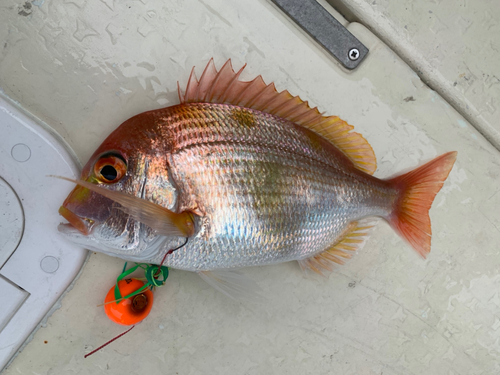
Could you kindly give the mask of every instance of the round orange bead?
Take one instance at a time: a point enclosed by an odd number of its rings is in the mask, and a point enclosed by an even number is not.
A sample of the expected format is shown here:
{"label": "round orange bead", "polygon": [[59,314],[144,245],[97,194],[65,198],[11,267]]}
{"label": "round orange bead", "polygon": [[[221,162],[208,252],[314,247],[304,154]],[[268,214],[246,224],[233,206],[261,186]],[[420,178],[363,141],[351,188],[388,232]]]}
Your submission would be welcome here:
{"label": "round orange bead", "polygon": [[[115,300],[114,287],[112,287],[106,296],[104,308],[107,315],[110,319],[116,323],[124,325],[133,325],[138,323],[147,317],[151,310],[153,302],[153,292],[148,288],[141,293],[121,301],[119,303],[111,302]],[[139,289],[145,285],[142,281],[135,279],[125,279],[118,282],[118,287],[122,296],[125,296]]]}

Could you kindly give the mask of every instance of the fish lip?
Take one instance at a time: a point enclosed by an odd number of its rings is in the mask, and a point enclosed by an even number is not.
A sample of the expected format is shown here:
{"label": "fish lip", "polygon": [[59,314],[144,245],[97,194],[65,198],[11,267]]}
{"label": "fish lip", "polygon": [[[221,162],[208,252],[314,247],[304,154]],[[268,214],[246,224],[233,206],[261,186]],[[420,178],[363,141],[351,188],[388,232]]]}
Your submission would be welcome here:
{"label": "fish lip", "polygon": [[69,225],[78,230],[83,235],[87,236],[91,233],[92,227],[94,223],[92,220],[88,220],[80,217],[67,208],[62,205],[59,209],[59,214],[65,218],[69,223]]}

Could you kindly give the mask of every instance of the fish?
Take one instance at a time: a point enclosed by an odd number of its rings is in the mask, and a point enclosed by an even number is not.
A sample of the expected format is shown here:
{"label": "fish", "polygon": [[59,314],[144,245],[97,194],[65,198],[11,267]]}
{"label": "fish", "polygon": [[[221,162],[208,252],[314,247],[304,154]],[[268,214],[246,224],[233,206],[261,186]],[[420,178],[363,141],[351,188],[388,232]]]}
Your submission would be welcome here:
{"label": "fish", "polygon": [[382,218],[424,258],[430,253],[432,232],[429,213],[433,200],[442,187],[457,158],[457,152],[448,152],[409,172],[385,180],[374,177],[377,166],[373,149],[361,134],[352,131],[353,127],[337,116],[325,116],[298,97],[264,82],[261,75],[250,81],[241,81],[240,76],[246,65],[235,73],[230,59],[218,71],[212,58],[198,80],[193,67],[184,92],[178,84],[179,104],[138,114],[123,123],[111,133],[97,149],[84,167],[79,180],[69,180],[77,184],[58,210],[68,222],[59,225],[58,230],[69,239],[89,249],[131,261],[165,265],[172,268],[195,272],[217,284],[231,282],[230,270],[297,260],[302,268],[322,274],[349,259],[366,241],[372,226],[372,218]]}

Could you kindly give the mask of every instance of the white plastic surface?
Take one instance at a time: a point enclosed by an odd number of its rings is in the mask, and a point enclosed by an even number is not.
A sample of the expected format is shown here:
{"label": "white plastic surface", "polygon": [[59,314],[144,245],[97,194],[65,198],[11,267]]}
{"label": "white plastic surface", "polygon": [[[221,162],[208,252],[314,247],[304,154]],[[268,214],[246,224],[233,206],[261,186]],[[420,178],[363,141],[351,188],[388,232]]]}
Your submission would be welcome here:
{"label": "white plastic surface", "polygon": [[24,302],[29,295],[28,293],[17,286],[11,283],[0,275],[0,302],[1,306],[0,313],[0,332],[1,332],[18,310]]}
{"label": "white plastic surface", "polygon": [[24,225],[24,219],[22,207],[16,194],[7,182],[0,177],[0,268],[16,249],[22,237]]}
{"label": "white plastic surface", "polygon": [[379,164],[375,176],[382,178],[415,166],[447,151],[458,150],[458,162],[431,209],[433,236],[432,251],[424,262],[385,223],[378,225],[362,251],[326,278],[304,276],[296,263],[248,269],[245,274],[258,282],[266,299],[262,304],[243,304],[232,301],[203,282],[197,275],[173,270],[165,286],[156,290],[154,306],[148,318],[126,335],[85,360],[83,356],[125,330],[108,319],[100,305],[124,266],[121,260],[93,253],[74,287],[65,297],[60,308],[5,371],[5,375],[62,374],[95,375],[218,374],[467,375],[500,374],[500,230],[500,153],[428,86],[392,51],[361,24],[347,26],[370,50],[366,60],[353,73],[343,70],[267,0],[141,0],[107,1],[74,0],[37,2],[27,17],[16,0],[4,0],[0,15],[0,35],[8,46],[0,50],[0,85],[36,115],[48,121],[71,145],[84,163],[105,138],[125,119],[143,111],[177,104],[176,80],[184,84],[194,64],[199,72],[212,56],[218,68],[230,57],[237,69],[247,62],[244,78],[262,74],[265,80],[302,97],[328,114],[338,115],[353,125],[372,144]]}
{"label": "white plastic surface", "polygon": [[1,370],[39,323],[73,279],[82,265],[86,255],[86,251],[66,242],[58,235],[56,227],[60,220],[57,211],[62,199],[68,192],[68,186],[54,183],[55,179],[46,176],[54,174],[74,177],[78,175],[78,168],[72,158],[66,150],[54,137],[31,118],[21,113],[17,108],[0,97],[0,190],[0,208],[5,207],[6,211],[0,211],[0,268],[0,368]]}

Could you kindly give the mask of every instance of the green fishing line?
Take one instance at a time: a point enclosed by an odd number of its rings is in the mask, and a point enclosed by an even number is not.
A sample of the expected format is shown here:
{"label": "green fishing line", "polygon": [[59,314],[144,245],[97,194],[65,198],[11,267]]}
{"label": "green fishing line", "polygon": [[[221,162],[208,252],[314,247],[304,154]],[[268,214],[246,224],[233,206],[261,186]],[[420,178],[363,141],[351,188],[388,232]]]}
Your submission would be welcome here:
{"label": "green fishing line", "polygon": [[[127,262],[125,262],[124,267],[121,274],[117,278],[115,286],[114,291],[115,300],[117,304],[124,300],[139,294],[148,288],[151,288],[152,291],[154,287],[159,287],[163,285],[166,281],[169,275],[169,270],[167,266],[150,265],[143,263],[135,263],[135,266],[127,270]],[[123,297],[118,287],[118,283],[137,270],[139,268],[144,270],[147,282],[144,286],[137,290]]]}

